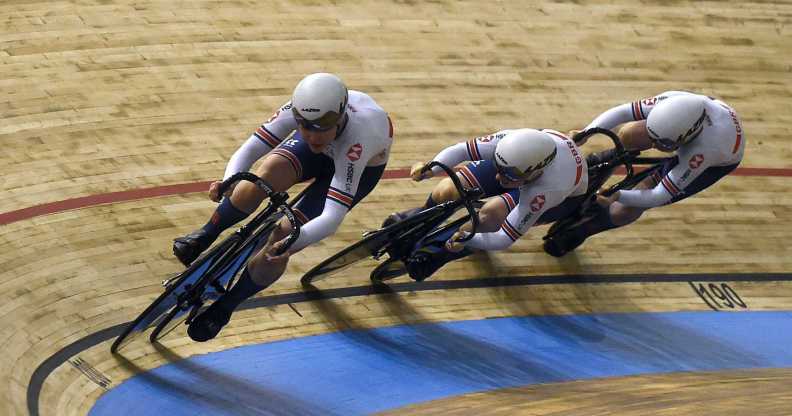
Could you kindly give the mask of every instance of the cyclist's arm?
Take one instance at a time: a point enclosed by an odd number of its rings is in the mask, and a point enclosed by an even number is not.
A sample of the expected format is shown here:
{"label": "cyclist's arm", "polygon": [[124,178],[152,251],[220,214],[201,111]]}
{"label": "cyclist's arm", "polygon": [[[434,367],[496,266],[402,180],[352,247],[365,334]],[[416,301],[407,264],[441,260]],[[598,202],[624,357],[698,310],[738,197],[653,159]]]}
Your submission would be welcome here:
{"label": "cyclist's arm", "polygon": [[651,208],[664,205],[672,201],[674,197],[684,194],[684,189],[688,186],[709,167],[711,166],[713,157],[706,157],[701,154],[691,155],[685,155],[679,154],[680,162],[670,171],[660,181],[654,188],[645,190],[623,190],[619,192],[617,201],[627,206],[642,208]]}
{"label": "cyclist's arm", "polygon": [[[438,161],[449,167],[453,167],[464,161],[469,161],[486,160],[492,158],[498,141],[505,135],[506,131],[502,131],[491,135],[479,137],[464,142],[458,143],[445,149],[438,154],[433,160]],[[439,174],[444,171],[438,167],[433,167],[432,172],[435,175]]]}
{"label": "cyclist's arm", "polygon": [[[467,143],[458,143],[444,149],[436,156],[431,160],[437,161],[449,167],[453,167],[464,161],[473,160],[467,150]],[[444,171],[440,168],[436,166],[432,168],[432,174],[437,175]]]}
{"label": "cyclist's arm", "polygon": [[634,103],[626,103],[610,109],[601,114],[590,123],[585,129],[597,127],[613,130],[618,125],[631,121],[640,120],[644,118],[635,118],[634,111]]}
{"label": "cyclist's arm", "polygon": [[[309,221],[300,228],[300,233],[299,237],[292,246],[290,250],[292,252],[298,251],[307,246],[319,241],[335,232],[342,222],[349,208],[346,202],[340,202],[340,198],[347,199],[338,195],[330,196],[331,192],[339,192],[331,187],[322,213],[317,217]],[[349,204],[351,204],[351,198],[349,198]]]}
{"label": "cyclist's arm", "polygon": [[263,142],[255,135],[251,135],[251,137],[245,142],[240,147],[231,157],[226,167],[223,179],[225,180],[234,174],[240,172],[247,172],[256,161],[273,149],[267,144]]}
{"label": "cyclist's arm", "polygon": [[259,127],[254,132],[231,157],[227,165],[224,175],[224,180],[236,173],[249,171],[251,167],[255,162],[277,146],[296,129],[296,123],[291,111],[291,103],[286,103],[268,120]]}
{"label": "cyclist's arm", "polygon": [[[329,186],[323,210],[321,214],[301,227],[300,235],[290,251],[295,252],[309,245],[321,240],[335,232],[353,205],[354,197],[357,193],[363,172],[371,159],[382,152],[390,144],[389,129],[390,124],[387,117],[383,116],[380,124],[381,128],[371,133],[375,136],[360,148],[360,157],[354,161],[348,157],[349,152],[353,151],[352,146],[334,160],[335,166],[335,173]],[[360,146],[360,143],[353,146]]]}
{"label": "cyclist's arm", "polygon": [[[497,232],[485,233],[477,233],[465,246],[477,249],[490,251],[503,250],[509,247],[531,228],[545,211],[554,206],[560,203],[558,196],[543,191],[535,192],[525,193],[521,196],[520,203],[513,209],[509,213],[507,217]],[[542,199],[540,205],[537,198]]]}
{"label": "cyclist's arm", "polygon": [[586,129],[597,127],[613,130],[617,126],[626,122],[645,120],[659,101],[672,96],[690,93],[679,91],[667,91],[658,95],[629,103],[619,105],[608,110],[601,114],[586,127]]}

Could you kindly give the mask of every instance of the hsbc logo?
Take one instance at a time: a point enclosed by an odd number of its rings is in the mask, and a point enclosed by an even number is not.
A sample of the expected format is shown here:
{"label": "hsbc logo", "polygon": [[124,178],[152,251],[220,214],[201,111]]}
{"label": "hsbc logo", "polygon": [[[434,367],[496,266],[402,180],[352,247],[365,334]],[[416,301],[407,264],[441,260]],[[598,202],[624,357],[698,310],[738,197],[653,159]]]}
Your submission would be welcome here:
{"label": "hsbc logo", "polygon": [[704,161],[704,156],[701,154],[697,154],[693,156],[692,156],[690,160],[689,161],[689,167],[692,169],[696,169],[701,166],[701,165]]}
{"label": "hsbc logo", "polygon": [[530,206],[532,212],[537,212],[541,210],[545,203],[545,197],[543,194],[537,196],[531,201]]}
{"label": "hsbc logo", "polygon": [[354,162],[360,159],[362,152],[363,148],[361,144],[357,143],[357,144],[352,145],[349,149],[347,153],[347,157],[350,161]]}

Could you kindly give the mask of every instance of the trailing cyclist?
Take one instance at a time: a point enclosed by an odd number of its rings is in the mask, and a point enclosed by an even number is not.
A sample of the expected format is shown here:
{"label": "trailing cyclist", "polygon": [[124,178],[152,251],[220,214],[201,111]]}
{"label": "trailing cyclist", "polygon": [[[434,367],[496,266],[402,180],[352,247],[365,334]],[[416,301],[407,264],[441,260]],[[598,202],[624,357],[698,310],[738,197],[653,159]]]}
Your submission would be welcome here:
{"label": "trailing cyclist", "polygon": [[[654,97],[614,107],[601,114],[586,127],[612,129],[627,122],[618,133],[628,149],[640,151],[653,148],[663,152],[672,152],[677,156],[669,159],[658,173],[647,178],[632,190],[621,190],[607,198],[599,196],[600,210],[589,221],[557,235],[545,244],[546,251],[555,256],[561,256],[582,244],[589,236],[634,222],[648,209],[678,202],[707,188],[736,169],[743,157],[745,145],[744,131],[736,112],[722,101],[702,95],[679,91],[668,91]],[[605,152],[595,155],[595,159],[606,159],[611,156]]]}

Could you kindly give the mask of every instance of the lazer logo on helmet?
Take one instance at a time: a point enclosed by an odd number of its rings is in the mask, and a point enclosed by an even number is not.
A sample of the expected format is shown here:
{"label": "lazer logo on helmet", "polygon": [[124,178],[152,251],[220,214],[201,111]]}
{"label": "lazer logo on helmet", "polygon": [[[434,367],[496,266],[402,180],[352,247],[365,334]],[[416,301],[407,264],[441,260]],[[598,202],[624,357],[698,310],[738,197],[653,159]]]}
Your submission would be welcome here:
{"label": "lazer logo on helmet", "polygon": [[303,108],[299,111],[306,112],[320,112],[321,110],[317,108]]}

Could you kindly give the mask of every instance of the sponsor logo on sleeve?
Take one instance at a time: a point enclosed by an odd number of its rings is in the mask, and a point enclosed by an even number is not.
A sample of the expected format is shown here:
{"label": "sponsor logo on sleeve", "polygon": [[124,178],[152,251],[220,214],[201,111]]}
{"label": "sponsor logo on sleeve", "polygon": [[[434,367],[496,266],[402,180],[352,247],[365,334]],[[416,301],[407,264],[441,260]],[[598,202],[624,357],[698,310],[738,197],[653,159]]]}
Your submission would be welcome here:
{"label": "sponsor logo on sleeve", "polygon": [[276,119],[277,119],[281,112],[287,111],[291,110],[292,106],[292,104],[291,103],[287,103],[287,104],[283,106],[270,117],[265,123],[270,123]]}
{"label": "sponsor logo on sleeve", "polygon": [[656,97],[650,97],[652,98],[648,98],[641,100],[641,104],[642,104],[645,106],[652,106],[656,104],[658,100],[658,98]]}
{"label": "sponsor logo on sleeve", "polygon": [[476,137],[475,140],[482,143],[486,143],[490,142],[494,140],[503,138],[505,135],[505,133],[502,133],[498,134],[494,134],[486,136]]}
{"label": "sponsor logo on sleeve", "polygon": [[347,153],[347,157],[350,161],[354,162],[360,159],[362,152],[363,148],[361,144],[360,143],[356,143],[350,147]]}
{"label": "sponsor logo on sleeve", "polygon": [[533,212],[537,212],[541,210],[545,203],[545,195],[541,194],[533,198],[533,199],[530,204],[531,211]]}
{"label": "sponsor logo on sleeve", "polygon": [[345,186],[345,192],[349,193],[350,195],[352,192],[352,185],[354,177],[354,163],[350,162],[347,165],[346,171]]}
{"label": "sponsor logo on sleeve", "polygon": [[701,154],[696,154],[690,158],[689,163],[688,163],[690,168],[692,169],[696,169],[701,166],[701,165],[704,161],[704,156]]}
{"label": "sponsor logo on sleeve", "polygon": [[529,213],[525,215],[519,224],[518,228],[523,229],[524,227],[529,221],[533,216],[534,214],[533,212],[529,212]]}

